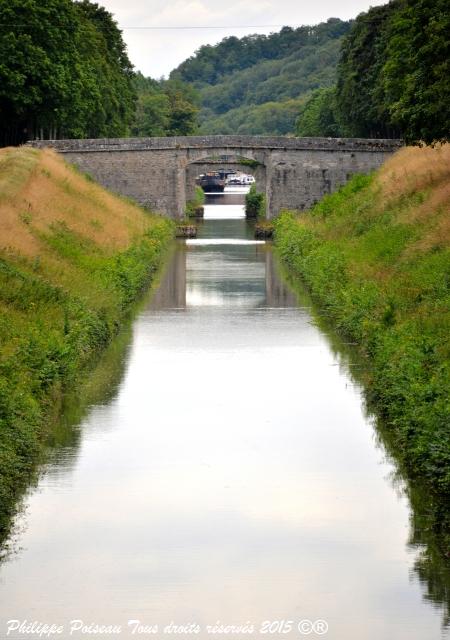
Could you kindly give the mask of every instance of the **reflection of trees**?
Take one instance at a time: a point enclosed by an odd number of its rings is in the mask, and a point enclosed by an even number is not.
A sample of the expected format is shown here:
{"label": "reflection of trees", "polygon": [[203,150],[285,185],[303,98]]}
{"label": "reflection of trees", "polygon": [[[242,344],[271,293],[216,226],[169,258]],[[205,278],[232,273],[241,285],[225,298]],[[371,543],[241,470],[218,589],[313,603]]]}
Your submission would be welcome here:
{"label": "reflection of trees", "polygon": [[[377,445],[385,450],[390,461],[395,467],[391,482],[395,488],[401,488],[401,493],[406,496],[411,507],[409,516],[410,528],[408,542],[408,546],[416,552],[413,568],[414,573],[423,588],[425,600],[442,607],[443,615],[443,626],[450,626],[450,555],[449,551],[450,529],[450,511],[448,507],[448,497],[436,495],[429,491],[425,483],[409,476],[403,464],[401,453],[398,449],[398,444],[389,427],[383,422],[381,418],[377,416],[375,423],[377,438]],[[365,393],[368,410],[375,414],[377,409],[372,405],[367,387]],[[364,381],[363,373],[358,382]]]}
{"label": "reflection of trees", "polygon": [[270,248],[265,251],[266,259],[266,304],[270,307],[293,307],[297,304],[295,295],[292,289],[288,284],[286,280],[279,276],[277,260]]}
{"label": "reflection of trees", "polygon": [[186,308],[186,247],[183,241],[177,242],[177,247],[169,263],[163,273],[160,281],[152,299],[152,308],[157,309]]}
{"label": "reflection of trees", "polygon": [[413,482],[409,482],[407,493],[412,508],[410,523],[409,545],[419,551],[414,564],[414,570],[426,592],[425,597],[429,601],[442,604],[444,608],[444,626],[450,626],[450,551],[448,545],[450,526],[450,512],[447,501],[440,499],[421,488],[415,486]]}
{"label": "reflection of trees", "polygon": [[[397,443],[388,427],[379,419],[376,423],[377,446],[382,447],[395,468],[390,481],[396,491],[404,493],[408,499],[411,507],[408,546],[416,552],[412,573],[420,583],[426,600],[442,608],[444,625],[450,624],[450,575],[448,542],[450,527],[450,512],[444,499],[429,493],[423,484],[408,478],[402,466]],[[61,418],[54,426],[46,442],[46,473],[56,475],[66,473],[71,470],[76,462],[82,435],[81,422],[93,405],[106,402],[115,396],[126,364],[131,332],[130,325],[115,340],[93,369],[84,375],[76,389],[65,397]],[[269,245],[255,245],[253,259],[256,266],[254,287],[263,294],[265,285],[265,305],[272,307],[288,307],[296,305],[299,299],[302,306],[308,308],[311,315],[328,340],[329,346],[342,367],[349,372],[355,383],[366,389],[366,400],[370,412],[373,408],[370,403],[367,381],[370,374],[369,365],[353,347],[345,344],[331,329],[329,322],[312,303],[306,291],[296,285],[296,294],[281,270]],[[180,242],[161,277],[158,288],[153,296],[151,305],[153,309],[186,308],[186,246]],[[248,292],[250,283],[243,283],[236,278],[222,284],[231,291],[242,285]]]}
{"label": "reflection of trees", "polygon": [[[105,405],[116,396],[126,365],[132,337],[132,317],[129,322],[109,346],[92,368],[84,374],[76,387],[64,396],[60,417],[55,423],[45,442],[46,475],[55,475],[67,472],[75,466],[82,433],[81,423],[92,407],[100,403]],[[155,309],[162,308],[184,307],[186,303],[186,260],[184,246],[180,245],[167,266],[162,272],[158,284],[151,293],[151,307]],[[136,306],[140,307],[147,301],[145,299]]]}
{"label": "reflection of trees", "polygon": [[[27,488],[18,496],[15,513],[11,519],[9,526],[2,530],[0,540],[0,560],[16,551],[15,539],[20,532],[18,528],[27,525],[17,517],[24,513],[26,494],[36,486],[42,473],[55,479],[68,473],[75,467],[83,433],[82,423],[92,407],[100,403],[105,404],[115,397],[125,369],[132,333],[133,315],[107,349],[90,368],[84,371],[70,390],[64,395],[58,416],[50,426],[43,443],[41,455]],[[151,303],[153,308],[163,308],[169,306],[185,306],[186,294],[186,260],[183,246],[175,252],[166,269],[162,271],[158,288],[148,294],[152,296]],[[135,311],[148,301],[148,296],[142,301],[137,303]]]}
{"label": "reflection of trees", "polygon": [[81,423],[94,405],[101,403],[105,404],[115,397],[124,372],[131,340],[131,324],[128,324],[113,341],[92,368],[84,373],[75,388],[64,396],[61,414],[48,436],[45,443],[46,451],[46,463],[45,474],[52,476],[68,472],[75,466],[82,433]]}

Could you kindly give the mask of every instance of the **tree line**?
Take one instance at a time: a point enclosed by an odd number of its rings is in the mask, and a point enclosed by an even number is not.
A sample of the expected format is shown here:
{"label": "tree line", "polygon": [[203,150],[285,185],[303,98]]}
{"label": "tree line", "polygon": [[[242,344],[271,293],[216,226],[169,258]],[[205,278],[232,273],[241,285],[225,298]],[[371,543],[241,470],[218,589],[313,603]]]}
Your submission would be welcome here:
{"label": "tree line", "polygon": [[[190,133],[195,129],[197,109],[192,91],[180,82],[159,83],[135,74],[120,31],[111,14],[102,7],[86,0],[0,0],[0,146],[22,143],[29,139],[121,137],[131,135],[173,135]],[[150,126],[151,117],[156,115],[156,123]]]}
{"label": "tree line", "polygon": [[388,4],[372,8],[356,18],[350,32],[343,40],[340,60],[337,71],[337,81],[334,87],[321,89],[313,93],[300,111],[296,133],[302,136],[399,137],[410,143],[444,141],[450,139],[450,37],[450,10],[447,0],[392,0]]}
{"label": "tree line", "polygon": [[12,143],[35,137],[86,137],[119,136],[125,133],[134,113],[134,91],[132,83],[133,72],[120,31],[109,13],[101,7],[86,0],[75,2],[71,0],[0,0],[0,103],[1,133],[3,143]]}

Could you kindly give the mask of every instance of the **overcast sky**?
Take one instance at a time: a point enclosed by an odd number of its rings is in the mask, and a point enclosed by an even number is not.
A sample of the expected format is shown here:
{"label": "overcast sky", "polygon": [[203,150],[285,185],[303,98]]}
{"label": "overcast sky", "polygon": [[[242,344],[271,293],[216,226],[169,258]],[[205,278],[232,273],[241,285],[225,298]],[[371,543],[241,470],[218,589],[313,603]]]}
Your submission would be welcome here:
{"label": "overcast sky", "polygon": [[[155,78],[168,75],[178,64],[191,55],[203,44],[213,44],[230,35],[242,36],[252,33],[268,33],[279,30],[284,25],[295,26],[316,24],[331,17],[346,19],[352,18],[371,6],[385,4],[387,0],[230,0],[96,0],[113,14],[123,32],[130,58],[137,70]],[[177,29],[173,27],[202,27],[206,28]],[[165,29],[146,29],[142,27],[165,27]]]}

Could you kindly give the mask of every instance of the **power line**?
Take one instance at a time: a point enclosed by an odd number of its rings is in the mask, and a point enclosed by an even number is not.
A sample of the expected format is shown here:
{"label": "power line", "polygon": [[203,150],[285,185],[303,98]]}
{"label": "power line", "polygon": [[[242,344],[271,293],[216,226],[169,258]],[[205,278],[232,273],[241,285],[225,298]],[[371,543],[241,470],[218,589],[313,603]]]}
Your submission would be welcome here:
{"label": "power line", "polygon": [[[293,25],[279,24],[268,24],[264,25],[230,25],[198,26],[119,26],[119,29],[124,30],[197,30],[206,29],[204,30],[215,29],[228,29],[267,28],[281,28],[287,26],[291,26]],[[24,24],[0,23],[0,27],[6,27],[25,28],[34,27],[34,24]]]}
{"label": "power line", "polygon": [[288,25],[282,24],[268,24],[264,25],[234,25],[212,26],[129,26],[131,27],[124,26],[119,27],[124,30],[173,30],[206,29],[225,29],[270,28],[280,28]]}

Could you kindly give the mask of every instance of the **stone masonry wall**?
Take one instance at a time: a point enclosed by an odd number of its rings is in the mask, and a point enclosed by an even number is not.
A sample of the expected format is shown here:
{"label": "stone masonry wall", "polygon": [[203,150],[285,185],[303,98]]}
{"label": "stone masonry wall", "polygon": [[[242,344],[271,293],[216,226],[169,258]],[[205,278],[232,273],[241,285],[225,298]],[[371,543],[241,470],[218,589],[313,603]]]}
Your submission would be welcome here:
{"label": "stone masonry wall", "polygon": [[299,210],[308,209],[325,195],[334,191],[344,184],[356,173],[367,174],[381,166],[392,152],[382,151],[376,153],[365,151],[293,151],[281,152],[277,150],[271,153],[271,164],[268,170],[267,187],[267,197],[269,204],[269,216],[276,214],[283,208],[289,208]]}

